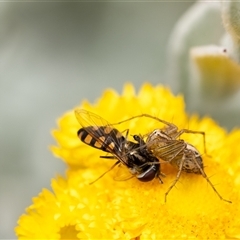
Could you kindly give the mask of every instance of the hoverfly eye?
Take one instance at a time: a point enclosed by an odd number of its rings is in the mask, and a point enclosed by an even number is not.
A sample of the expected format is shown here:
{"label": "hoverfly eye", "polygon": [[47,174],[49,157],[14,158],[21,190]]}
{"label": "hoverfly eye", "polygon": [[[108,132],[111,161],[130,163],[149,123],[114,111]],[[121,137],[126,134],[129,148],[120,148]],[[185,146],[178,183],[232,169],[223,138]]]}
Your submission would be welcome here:
{"label": "hoverfly eye", "polygon": [[147,182],[153,180],[155,178],[157,170],[155,166],[154,165],[149,168],[149,169],[142,173],[138,175],[137,176],[138,180],[142,181],[143,182]]}

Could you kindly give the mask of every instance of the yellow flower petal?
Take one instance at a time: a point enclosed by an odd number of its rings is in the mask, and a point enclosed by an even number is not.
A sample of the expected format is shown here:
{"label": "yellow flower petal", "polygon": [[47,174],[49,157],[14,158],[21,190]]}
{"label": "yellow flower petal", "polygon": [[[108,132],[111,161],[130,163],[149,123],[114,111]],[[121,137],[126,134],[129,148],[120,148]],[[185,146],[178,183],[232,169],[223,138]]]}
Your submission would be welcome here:
{"label": "yellow flower petal", "polygon": [[[23,215],[18,222],[19,226],[16,229],[19,238],[56,238],[63,239],[69,236],[77,236],[76,240],[81,238],[96,239],[131,239],[135,238],[142,239],[196,238],[201,239],[213,239],[228,238],[239,235],[239,230],[236,226],[240,227],[239,214],[239,191],[234,193],[231,191],[231,195],[232,204],[225,203],[219,200],[219,199],[201,176],[183,174],[181,181],[177,188],[172,191],[168,199],[167,203],[164,203],[164,194],[174,178],[174,174],[169,174],[164,181],[164,184],[160,184],[157,180],[147,183],[139,182],[136,178],[121,182],[112,180],[117,172],[116,168],[97,182],[91,185],[87,184],[99,175],[99,171],[95,169],[88,169],[68,172],[67,180],[60,177],[53,181],[52,185],[55,197],[47,191],[42,192],[32,206],[27,209],[27,215]],[[218,184],[223,194],[228,194],[234,185],[230,182]],[[220,176],[225,169],[220,166],[218,170]],[[232,179],[228,176],[224,176],[229,180]]]}

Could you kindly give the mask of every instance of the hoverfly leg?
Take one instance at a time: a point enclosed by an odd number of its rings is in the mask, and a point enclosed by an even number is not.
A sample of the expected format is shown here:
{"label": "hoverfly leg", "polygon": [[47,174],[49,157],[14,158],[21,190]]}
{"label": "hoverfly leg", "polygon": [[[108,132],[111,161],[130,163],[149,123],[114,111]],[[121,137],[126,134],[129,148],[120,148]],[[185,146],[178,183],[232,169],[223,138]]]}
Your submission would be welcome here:
{"label": "hoverfly leg", "polygon": [[88,184],[90,185],[94,183],[104,176],[106,173],[110,172],[113,168],[119,164],[120,164],[120,161],[118,161],[114,163],[110,169],[109,169],[97,178],[97,179],[90,183]]}
{"label": "hoverfly leg", "polygon": [[162,173],[159,173],[157,176],[157,177],[159,180],[160,184],[163,184],[163,182],[160,176]]}
{"label": "hoverfly leg", "polygon": [[126,132],[125,136],[126,140],[128,138],[129,130],[130,129],[126,129],[120,133],[125,133]]}
{"label": "hoverfly leg", "polygon": [[112,159],[116,159],[116,157],[114,156],[100,156],[100,158]]}
{"label": "hoverfly leg", "polygon": [[166,175],[159,170],[156,174],[155,177],[156,179],[157,177],[159,181],[161,185],[162,184],[164,183],[161,178],[162,177],[166,177]]}

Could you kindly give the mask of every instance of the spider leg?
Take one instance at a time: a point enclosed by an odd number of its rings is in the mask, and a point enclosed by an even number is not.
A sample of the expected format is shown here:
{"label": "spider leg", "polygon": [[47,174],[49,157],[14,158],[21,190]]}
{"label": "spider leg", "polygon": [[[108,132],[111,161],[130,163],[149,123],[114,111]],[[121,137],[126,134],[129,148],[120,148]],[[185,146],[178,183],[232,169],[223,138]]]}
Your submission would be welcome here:
{"label": "spider leg", "polygon": [[200,134],[203,136],[204,151],[205,155],[207,151],[206,150],[206,143],[205,136],[205,132],[201,131],[198,131],[186,129],[181,129],[181,130],[177,132],[177,134],[173,137],[176,139],[184,133]]}
{"label": "spider leg", "polygon": [[167,196],[173,187],[175,186],[179,179],[182,171],[184,160],[185,162],[185,153],[182,158],[180,163],[178,172],[176,177],[174,181],[165,194],[165,204],[167,200]]}
{"label": "spider leg", "polygon": [[201,173],[201,174],[206,180],[210,185],[215,192],[221,200],[226,201],[224,202],[233,203],[229,200],[227,200],[222,197],[216,189],[212,183],[209,179],[205,172],[204,171],[199,165],[196,159],[194,158],[196,157],[193,158],[195,163],[199,169]]}

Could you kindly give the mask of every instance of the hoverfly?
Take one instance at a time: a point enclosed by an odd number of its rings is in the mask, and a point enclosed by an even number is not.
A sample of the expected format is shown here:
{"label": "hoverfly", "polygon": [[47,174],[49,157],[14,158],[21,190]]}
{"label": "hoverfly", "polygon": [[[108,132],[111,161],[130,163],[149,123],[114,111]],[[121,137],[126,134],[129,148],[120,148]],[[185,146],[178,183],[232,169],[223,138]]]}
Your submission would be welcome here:
{"label": "hoverfly", "polygon": [[99,116],[91,112],[81,109],[76,109],[75,114],[77,119],[82,126],[77,133],[81,141],[86,144],[90,146],[101,150],[108,153],[112,154],[112,156],[100,156],[103,158],[108,158],[117,160],[111,168],[94,181],[94,182],[102,177],[116,166],[121,164],[128,168],[131,174],[131,177],[135,177],[139,180],[143,182],[147,182],[157,178],[162,182],[160,175],[162,175],[160,169],[160,163],[158,159],[154,157],[152,153],[147,150],[145,142],[143,140],[136,136],[137,142],[128,141],[127,138],[128,134],[128,130],[126,130],[126,136],[125,136],[115,128],[111,127],[109,123],[105,120]]}
{"label": "hoverfly", "polygon": [[[212,183],[209,179],[204,170],[203,161],[200,153],[194,146],[179,138],[183,133],[200,134],[203,136],[204,150],[206,154],[205,137],[205,132],[201,131],[196,131],[185,129],[178,130],[178,127],[172,123],[166,121],[150,115],[148,114],[141,114],[117,123],[115,124],[120,124],[124,122],[129,121],[136,118],[144,117],[151,118],[162,123],[166,125],[164,128],[156,129],[149,134],[147,134],[144,136],[138,135],[134,135],[134,139],[137,141],[146,142],[146,147],[153,155],[163,162],[167,162],[174,166],[178,168],[178,172],[174,181],[165,194],[165,201],[166,203],[167,196],[173,187],[175,186],[179,179],[182,171],[187,173],[191,173],[200,174],[204,177],[211,186],[220,199],[229,203],[231,203],[231,201],[224,199],[218,192]],[[146,138],[146,141],[143,139]]]}

